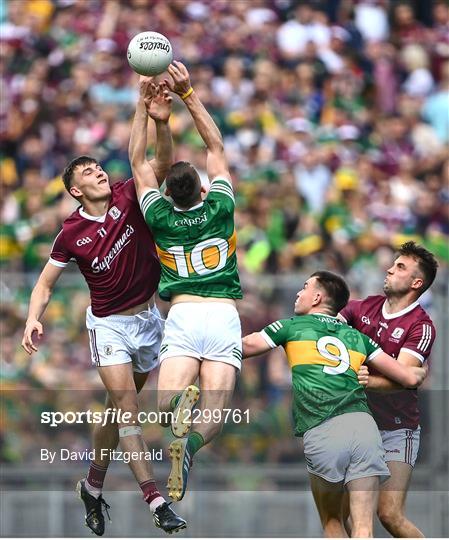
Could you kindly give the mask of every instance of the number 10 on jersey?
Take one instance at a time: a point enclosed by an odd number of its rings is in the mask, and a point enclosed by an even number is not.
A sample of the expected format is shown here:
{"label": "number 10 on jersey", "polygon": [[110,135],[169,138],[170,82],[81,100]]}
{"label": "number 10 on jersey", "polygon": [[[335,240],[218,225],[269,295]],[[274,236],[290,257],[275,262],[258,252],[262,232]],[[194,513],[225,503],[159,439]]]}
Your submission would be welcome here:
{"label": "number 10 on jersey", "polygon": [[219,238],[211,238],[197,244],[192,250],[190,254],[186,254],[183,246],[174,246],[167,249],[167,252],[173,255],[176,265],[177,272],[180,277],[189,277],[189,267],[190,265],[194,272],[200,275],[204,275],[219,271],[225,267],[229,248],[229,244],[226,240]]}

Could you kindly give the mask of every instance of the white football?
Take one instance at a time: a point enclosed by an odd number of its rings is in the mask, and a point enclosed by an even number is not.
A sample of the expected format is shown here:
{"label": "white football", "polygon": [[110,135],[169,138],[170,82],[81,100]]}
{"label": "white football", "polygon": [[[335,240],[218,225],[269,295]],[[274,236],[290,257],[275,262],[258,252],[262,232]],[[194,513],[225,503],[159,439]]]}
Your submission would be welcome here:
{"label": "white football", "polygon": [[173,57],[172,47],[170,41],[162,34],[155,32],[148,31],[140,33],[133,37],[128,46],[127,55],[128,61],[131,68],[140,75],[151,76],[157,75],[163,73],[172,61]]}

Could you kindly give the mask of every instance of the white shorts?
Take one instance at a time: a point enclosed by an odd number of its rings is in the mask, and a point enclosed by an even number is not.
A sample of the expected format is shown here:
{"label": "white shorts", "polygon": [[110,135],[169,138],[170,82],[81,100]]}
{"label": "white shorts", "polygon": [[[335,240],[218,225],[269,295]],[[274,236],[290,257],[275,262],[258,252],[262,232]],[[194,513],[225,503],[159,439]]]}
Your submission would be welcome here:
{"label": "white shorts", "polygon": [[148,310],[132,316],[114,315],[103,317],[96,317],[89,306],[86,313],[86,325],[88,330],[92,361],[97,366],[101,367],[122,364],[132,362],[134,372],[146,373],[158,366],[158,357],[163,330],[163,321],[156,306]]}
{"label": "white shorts", "polygon": [[381,430],[380,433],[385,451],[385,459],[387,462],[394,461],[406,463],[414,467],[417,457],[420,444],[420,434],[421,428],[418,426],[417,430],[405,429],[400,429],[391,431]]}
{"label": "white shorts", "polygon": [[161,362],[167,358],[178,356],[188,356],[201,360],[205,359],[230,364],[240,370],[242,357],[241,325],[238,313],[235,307],[231,304],[215,302],[206,302],[196,303],[191,302],[175,304],[171,307],[166,320],[164,336],[162,341],[160,357]]}
{"label": "white shorts", "polygon": [[332,483],[344,482],[344,484],[356,479],[380,475],[382,482],[390,476],[389,470],[385,462],[382,441],[376,423],[370,414],[362,412],[352,412],[333,417],[319,425],[307,431],[303,436],[305,458],[308,471]]}

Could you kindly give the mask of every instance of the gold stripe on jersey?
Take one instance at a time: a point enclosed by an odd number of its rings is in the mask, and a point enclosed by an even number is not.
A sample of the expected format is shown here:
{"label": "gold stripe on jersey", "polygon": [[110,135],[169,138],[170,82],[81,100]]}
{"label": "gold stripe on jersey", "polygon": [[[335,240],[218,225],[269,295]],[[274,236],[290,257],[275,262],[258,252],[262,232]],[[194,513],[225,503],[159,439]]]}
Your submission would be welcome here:
{"label": "gold stripe on jersey", "polygon": [[237,238],[235,228],[234,231],[232,235],[228,240],[229,247],[228,250],[228,254],[227,256],[228,258],[232,256],[236,250]]}
{"label": "gold stripe on jersey", "polygon": [[161,263],[162,264],[167,267],[174,271],[178,270],[177,269],[174,256],[171,254],[163,250],[156,245],[156,247],[159,259]]}
{"label": "gold stripe on jersey", "polygon": [[[204,266],[211,270],[218,266],[220,259],[218,245],[205,248],[202,252],[202,258]],[[160,262],[165,266],[174,271],[177,271],[177,268],[175,256],[156,245],[156,247]],[[229,259],[236,251],[237,238],[235,229],[228,241],[227,259]],[[191,253],[187,251],[184,255],[189,275],[195,274],[191,261]]]}
{"label": "gold stripe on jersey", "polygon": [[[333,361],[322,356],[317,349],[316,342],[312,340],[310,341],[290,341],[286,344],[285,348],[289,364],[291,368],[298,365],[319,365],[335,367],[340,363],[338,360]],[[360,352],[348,349],[350,357],[350,364],[352,369],[357,372],[364,361],[366,357],[366,355]],[[327,349],[331,354],[338,354],[336,347],[329,345]]]}

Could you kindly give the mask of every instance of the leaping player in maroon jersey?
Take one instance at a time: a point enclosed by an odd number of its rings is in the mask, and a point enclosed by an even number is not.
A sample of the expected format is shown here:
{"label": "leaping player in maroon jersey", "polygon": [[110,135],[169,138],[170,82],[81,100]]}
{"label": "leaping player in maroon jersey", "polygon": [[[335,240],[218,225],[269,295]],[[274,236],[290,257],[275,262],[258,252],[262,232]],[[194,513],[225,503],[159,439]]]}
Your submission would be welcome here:
{"label": "leaping player in maroon jersey", "polygon": [[[363,300],[350,301],[340,314],[342,319],[377,342],[385,352],[402,364],[412,366],[421,366],[429,356],[435,337],[435,328],[429,316],[419,304],[418,299],[432,284],[436,275],[438,264],[431,252],[413,242],[408,242],[402,245],[392,266],[388,269],[384,284],[384,295],[370,296]],[[405,515],[405,499],[419,448],[420,434],[417,389],[403,390],[392,393],[384,393],[401,388],[397,384],[370,370],[367,387],[368,402],[381,434],[391,476],[381,487],[378,505],[378,516],[384,527],[395,537],[423,537],[422,533]]]}
{"label": "leaping player in maroon jersey", "polygon": [[[116,423],[111,423],[111,415],[105,417],[110,421],[106,425],[96,424],[93,436],[94,457],[86,478],[78,483],[77,490],[86,507],[86,525],[98,536],[104,535],[104,522],[103,509],[109,509],[102,496],[102,489],[111,454],[120,442],[121,450],[142,457],[130,460],[130,467],[142,490],[144,499],[153,513],[155,525],[169,533],[185,528],[187,522],[175,514],[158,491],[151,466],[144,456],[147,449],[138,420],[137,394],[143,386],[150,371],[157,366],[162,331],[161,318],[153,300],[160,278],[160,266],[153,238],[140,211],[133,179],[121,181],[110,187],[108,175],[93,157],[82,156],[73,160],[64,170],[63,179],[67,191],[80,203],[80,207],[64,221],[61,232],[56,237],[49,260],[43,270],[31,295],[28,316],[21,346],[30,354],[37,350],[34,334],[40,339],[44,333],[41,319],[49,302],[55,284],[70,260],[75,260],[90,289],[91,305],[87,310],[86,323],[89,332],[92,361],[96,366],[108,394],[106,407],[121,410],[121,419]],[[172,161],[172,142],[168,122],[171,110],[170,100],[162,96],[154,99],[157,105],[152,107],[157,136],[156,157],[149,162],[161,184]],[[122,418],[125,412],[129,413],[128,422]]]}

